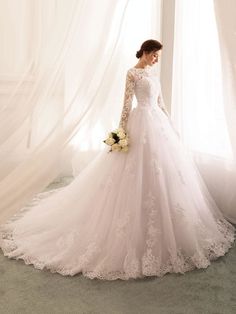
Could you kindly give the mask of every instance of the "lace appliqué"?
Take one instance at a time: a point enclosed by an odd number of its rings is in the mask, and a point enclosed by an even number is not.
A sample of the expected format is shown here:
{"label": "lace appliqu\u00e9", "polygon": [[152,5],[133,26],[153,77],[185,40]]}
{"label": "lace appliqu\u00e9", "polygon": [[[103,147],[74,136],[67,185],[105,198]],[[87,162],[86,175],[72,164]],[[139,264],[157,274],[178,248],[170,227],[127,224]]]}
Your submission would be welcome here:
{"label": "lace appliqu\u00e9", "polygon": [[118,237],[123,238],[125,235],[125,231],[129,222],[130,218],[130,216],[129,212],[126,212],[123,217],[122,217],[117,220],[116,227],[116,233]]}
{"label": "lace appliqu\u00e9", "polygon": [[[123,257],[125,261],[120,264],[118,269],[107,269],[106,259],[98,264],[95,264],[104,247],[104,243],[99,243],[97,234],[96,233],[82,253],[76,258],[73,264],[61,262],[59,258],[56,260],[49,256],[44,255],[39,257],[32,255],[19,246],[17,242],[14,238],[14,221],[24,215],[24,211],[17,214],[5,225],[1,226],[0,235],[0,245],[5,256],[11,258],[24,260],[25,264],[31,264],[38,269],[49,269],[52,273],[57,272],[64,276],[68,275],[72,276],[81,273],[85,276],[91,279],[96,278],[104,280],[114,280],[118,279],[127,280],[133,278],[142,278],[146,276],[156,276],[160,277],[168,273],[183,273],[196,268],[205,268],[210,265],[210,261],[226,254],[233,242],[235,237],[235,230],[233,226],[224,219],[216,219],[216,225],[219,232],[217,237],[211,236],[208,231],[200,221],[198,221],[199,227],[194,226],[193,231],[199,233],[201,242],[193,248],[193,254],[189,255],[180,247],[169,249],[165,260],[162,259],[157,245],[163,241],[160,238],[165,231],[160,229],[160,219],[158,209],[158,204],[154,194],[150,190],[144,201],[144,210],[147,211],[147,218],[146,247],[143,253],[133,245],[133,242],[126,238],[128,227],[129,217],[128,213],[121,217],[117,222],[116,230],[118,235],[124,239],[124,243],[128,243],[128,247]],[[79,233],[74,229],[73,232],[64,238],[59,238],[57,244],[63,251],[75,243],[75,238],[79,238]],[[181,216],[182,209],[178,208]]]}
{"label": "lace appliqu\u00e9", "polygon": [[186,209],[182,207],[178,202],[174,207],[175,213],[177,213],[180,217],[185,218],[186,216]]}
{"label": "lace appliqu\u00e9", "polygon": [[157,156],[155,159],[154,157],[151,161],[151,166],[153,170],[156,175],[160,175],[162,170],[157,160]]}
{"label": "lace appliqu\u00e9", "polygon": [[[106,269],[105,264],[100,265],[91,270],[88,269],[89,262],[94,259],[100,250],[97,242],[91,242],[88,246],[86,252],[78,258],[74,269],[72,269],[58,263],[48,263],[43,260],[34,257],[21,252],[15,243],[11,228],[3,230],[1,230],[1,246],[6,257],[24,260],[25,264],[31,264],[37,269],[47,269],[52,273],[56,272],[65,276],[69,275],[72,276],[81,272],[86,277],[92,279],[97,278],[103,280],[114,280],[118,279],[127,280],[133,278],[142,278],[146,276],[156,276],[161,277],[167,273],[183,273],[198,268],[205,268],[210,265],[210,261],[224,255],[232,245],[235,237],[234,233],[235,229],[231,224],[224,220],[217,220],[217,221],[217,227],[221,234],[221,240],[215,242],[213,238],[210,242],[206,241],[204,245],[191,256],[187,256],[180,248],[175,252],[170,250],[168,259],[164,262],[159,259],[153,252],[153,241],[149,241],[147,245],[147,249],[145,254],[139,258],[135,249],[128,249],[124,262],[123,269],[119,270],[110,271]],[[154,199],[150,192],[146,205],[150,210],[149,230],[148,233],[149,237],[157,235],[155,228],[152,227],[155,214],[154,203]]]}
{"label": "lace appliqu\u00e9", "polygon": [[142,258],[142,263],[143,273],[146,275],[151,275],[155,274],[156,270],[161,268],[160,267],[160,259],[156,256],[153,253],[153,251],[154,247],[158,240],[161,233],[161,230],[157,228],[158,214],[158,210],[156,206],[155,198],[151,191],[149,191],[149,192],[146,199],[144,203],[144,209],[148,212],[147,233],[147,239],[146,241],[147,249],[143,257]]}
{"label": "lace appliqu\u00e9", "polygon": [[167,112],[167,111],[164,101],[162,93],[161,87],[159,84],[159,94],[157,100],[158,105],[166,114]]}
{"label": "lace appliqu\u00e9", "polygon": [[130,278],[134,278],[138,276],[139,276],[140,272],[140,262],[136,255],[136,250],[134,249],[130,249],[125,259],[124,263],[124,267],[125,273],[127,273]]}
{"label": "lace appliqu\u00e9", "polygon": [[122,113],[121,114],[121,118],[119,123],[119,127],[122,128],[126,130],[126,128],[130,111],[131,111],[132,106],[132,102],[134,94],[134,90],[135,82],[134,77],[131,71],[132,70],[128,70],[126,77],[125,91],[124,96]]}

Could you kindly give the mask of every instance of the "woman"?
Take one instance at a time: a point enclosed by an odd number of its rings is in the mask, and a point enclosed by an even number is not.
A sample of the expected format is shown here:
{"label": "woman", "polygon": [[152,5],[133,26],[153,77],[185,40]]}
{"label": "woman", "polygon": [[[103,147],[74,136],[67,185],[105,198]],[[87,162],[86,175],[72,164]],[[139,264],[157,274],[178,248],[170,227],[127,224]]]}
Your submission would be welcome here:
{"label": "woman", "polygon": [[[137,278],[148,276],[162,276],[168,272],[183,273],[196,268],[206,268],[211,261],[226,253],[234,240],[234,227],[225,220],[211,197],[190,156],[182,144],[172,125],[163,101],[159,80],[152,71],[152,67],[157,61],[163,44],[155,40],[146,40],[136,55],[139,60],[137,64],[127,71],[124,101],[119,127],[129,135],[129,148],[127,152],[115,151],[108,154],[106,148],[67,186],[17,217],[13,217],[8,223],[2,226],[1,245],[4,255],[10,258],[23,259],[26,264],[33,264],[35,268],[45,269],[65,275],[73,275],[81,273],[90,278],[98,278],[107,280]],[[137,99],[137,107],[132,109],[132,101],[134,93]]]}

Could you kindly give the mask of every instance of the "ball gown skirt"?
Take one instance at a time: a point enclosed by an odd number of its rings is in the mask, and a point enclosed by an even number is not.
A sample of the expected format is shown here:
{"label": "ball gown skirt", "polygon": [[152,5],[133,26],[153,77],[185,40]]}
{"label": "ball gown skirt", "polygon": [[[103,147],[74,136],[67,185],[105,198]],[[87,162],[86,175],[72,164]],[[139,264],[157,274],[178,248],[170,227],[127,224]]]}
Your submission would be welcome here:
{"label": "ball gown skirt", "polygon": [[86,277],[106,280],[140,278],[147,276],[162,276],[167,273],[183,273],[198,268],[207,268],[212,260],[224,255],[233,244],[235,227],[225,220],[208,191],[190,155],[174,131],[169,119],[157,104],[151,101],[146,105],[139,103],[130,113],[127,128],[130,139],[130,147],[128,152],[108,152],[107,145],[97,156],[70,184],[54,193],[26,211],[20,212],[1,227],[1,249],[8,258],[21,259],[27,264],[32,264],[36,268],[71,276],[81,273]]}

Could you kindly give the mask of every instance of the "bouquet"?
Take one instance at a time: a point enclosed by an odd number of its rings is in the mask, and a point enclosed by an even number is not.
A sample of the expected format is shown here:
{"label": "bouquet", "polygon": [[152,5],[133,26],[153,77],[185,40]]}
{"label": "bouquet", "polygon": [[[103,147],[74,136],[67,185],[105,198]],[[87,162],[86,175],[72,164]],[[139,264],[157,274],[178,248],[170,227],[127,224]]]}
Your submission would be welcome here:
{"label": "bouquet", "polygon": [[106,144],[110,146],[110,148],[109,152],[116,151],[120,151],[127,152],[128,150],[129,139],[127,134],[122,127],[117,129],[109,133],[108,138],[103,141]]}

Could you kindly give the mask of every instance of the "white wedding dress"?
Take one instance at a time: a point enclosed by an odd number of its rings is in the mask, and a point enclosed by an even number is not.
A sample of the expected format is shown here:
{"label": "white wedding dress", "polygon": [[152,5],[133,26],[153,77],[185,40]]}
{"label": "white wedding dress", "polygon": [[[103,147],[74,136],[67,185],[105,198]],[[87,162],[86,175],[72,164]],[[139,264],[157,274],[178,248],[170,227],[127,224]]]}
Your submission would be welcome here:
{"label": "white wedding dress", "polygon": [[[0,245],[5,256],[10,258],[21,259],[27,264],[33,264],[35,268],[45,269],[65,275],[73,275],[81,273],[87,277],[107,280],[137,278],[148,276],[162,276],[168,272],[181,273],[197,268],[206,268],[212,260],[224,255],[233,244],[235,229],[222,215],[208,191],[188,151],[183,145],[171,123],[170,119],[162,109],[164,105],[159,80],[148,65],[145,69],[131,68],[127,71],[123,109],[119,126],[126,128],[130,138],[129,152],[108,152],[109,147],[105,145],[103,151],[68,185],[33,206],[28,210],[20,213],[1,226]],[[134,94],[137,99],[137,107],[131,108]]]}

